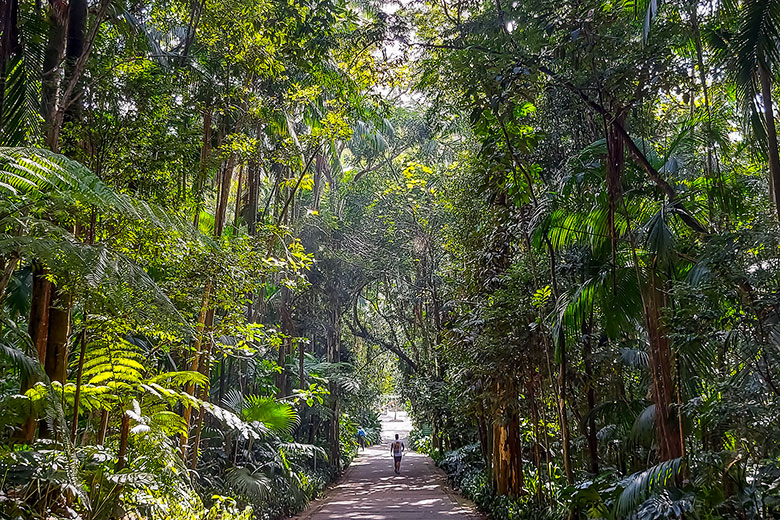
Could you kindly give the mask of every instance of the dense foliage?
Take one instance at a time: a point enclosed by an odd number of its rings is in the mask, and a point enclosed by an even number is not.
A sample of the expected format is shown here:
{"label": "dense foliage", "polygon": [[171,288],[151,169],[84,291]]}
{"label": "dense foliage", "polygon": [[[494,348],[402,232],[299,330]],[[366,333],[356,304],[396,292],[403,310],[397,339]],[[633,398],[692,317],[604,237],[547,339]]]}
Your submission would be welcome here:
{"label": "dense foliage", "polygon": [[[434,234],[445,252],[436,267],[440,327],[433,361],[420,363],[404,386],[419,422],[431,428],[432,450],[459,449],[443,458],[443,465],[462,488],[498,518],[770,518],[779,515],[778,358],[778,159],[774,103],[778,65],[780,3],[773,0],[711,3],[694,1],[640,2],[498,2],[429,2],[407,6],[403,13],[416,32],[410,47],[418,50],[418,88],[426,94],[431,114],[446,132],[453,118],[468,124],[468,147],[437,171],[448,217]],[[425,299],[429,314],[437,302]]]}
{"label": "dense foliage", "polygon": [[341,316],[349,304],[349,259],[338,254],[313,256],[337,241],[344,198],[338,187],[350,171],[334,169],[348,148],[372,147],[370,128],[383,124],[383,108],[368,88],[380,73],[371,54],[385,26],[371,11],[341,1],[305,3],[265,1],[123,3],[112,0],[29,3],[2,1],[2,51],[0,55],[0,361],[3,375],[0,386],[0,515],[4,518],[280,518],[300,511],[356,455],[356,429],[362,425],[376,442],[380,426],[373,405],[389,381],[390,367],[372,365],[378,346],[342,342]]}
{"label": "dense foliage", "polygon": [[401,392],[417,424],[414,446],[433,455],[463,492],[496,518],[772,518],[780,515],[780,228],[780,174],[775,105],[780,58],[780,1],[596,0],[348,2],[344,0],[220,0],[126,3],[116,0],[53,0],[35,5],[3,0],[0,51],[0,407],[0,514],[16,517],[277,518],[296,512],[355,456],[357,427],[379,441],[379,395]]}

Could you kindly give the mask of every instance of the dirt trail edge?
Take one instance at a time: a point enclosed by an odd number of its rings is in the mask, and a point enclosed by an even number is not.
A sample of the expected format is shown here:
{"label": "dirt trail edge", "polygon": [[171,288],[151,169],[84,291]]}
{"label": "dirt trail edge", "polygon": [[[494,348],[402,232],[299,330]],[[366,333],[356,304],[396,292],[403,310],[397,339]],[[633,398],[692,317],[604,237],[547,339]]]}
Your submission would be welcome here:
{"label": "dirt trail edge", "polygon": [[405,414],[398,411],[397,416],[392,413],[383,418],[384,439],[382,444],[367,449],[359,454],[338,484],[331,488],[324,497],[312,503],[306,512],[295,518],[299,520],[421,520],[425,519],[482,520],[486,517],[479,514],[471,503],[450,489],[444,474],[427,456],[409,451],[402,460],[400,476],[393,473],[393,459],[389,452],[390,441],[397,432],[406,445],[411,426]]}

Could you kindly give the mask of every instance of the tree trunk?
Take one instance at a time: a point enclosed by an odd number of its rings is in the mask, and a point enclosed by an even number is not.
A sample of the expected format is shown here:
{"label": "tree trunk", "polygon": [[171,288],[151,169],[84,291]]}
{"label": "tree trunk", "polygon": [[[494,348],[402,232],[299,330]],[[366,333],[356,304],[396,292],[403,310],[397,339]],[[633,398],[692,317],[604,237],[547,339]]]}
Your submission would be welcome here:
{"label": "tree trunk", "polygon": [[55,124],[59,93],[59,69],[65,50],[67,18],[68,14],[68,3],[64,0],[50,0],[48,15],[48,24],[47,44],[44,52],[43,65],[43,73],[41,83],[41,112],[44,122],[44,134],[46,138],[46,145],[53,151],[59,151],[59,132],[55,128]]}
{"label": "tree trunk", "polygon": [[302,341],[298,341],[299,367],[299,386],[301,390],[306,390],[305,372],[304,367],[305,363],[305,343]]}
{"label": "tree trunk", "polygon": [[774,203],[778,219],[780,219],[780,156],[778,153],[778,144],[776,128],[773,110],[772,93],[772,78],[769,71],[763,66],[759,66],[759,74],[761,86],[762,100],[764,107],[764,115],[767,137],[767,152],[769,168],[769,174],[771,197]]}
{"label": "tree trunk", "polygon": [[281,289],[280,308],[281,331],[284,337],[279,347],[278,360],[278,364],[282,369],[277,375],[276,385],[277,385],[279,398],[285,397],[288,393],[288,386],[287,373],[285,368],[286,356],[292,352],[292,339],[295,335],[294,325],[292,319],[291,302],[290,300],[291,296],[290,289],[283,285]]}
{"label": "tree trunk", "polygon": [[215,223],[214,234],[215,238],[221,237],[224,227],[229,193],[232,180],[233,172],[235,161],[235,157],[231,155],[224,168],[221,181],[219,185],[220,191],[215,216]]}
{"label": "tree trunk", "polygon": [[234,211],[233,234],[237,236],[237,232],[239,225],[239,220],[241,203],[242,191],[243,178],[244,170],[248,168],[243,163],[239,165],[239,169],[237,185],[237,191],[236,195]]}
{"label": "tree trunk", "polygon": [[523,493],[524,484],[522,458],[522,448],[519,418],[519,412],[517,408],[517,393],[513,384],[496,385],[496,394],[501,402],[497,407],[494,413],[496,419],[493,424],[493,478],[497,495],[508,495],[516,497]]}
{"label": "tree trunk", "polygon": [[624,163],[624,149],[620,137],[616,131],[614,124],[609,124],[607,132],[607,156],[606,183],[609,202],[608,219],[611,247],[611,263],[613,294],[617,291],[616,271],[617,265],[616,255],[617,251],[617,235],[615,225],[615,219],[616,205],[622,194],[621,177],[622,179],[622,170]]}
{"label": "tree trunk", "polygon": [[655,407],[655,420],[660,461],[682,457],[683,450],[681,442],[681,434],[676,414],[671,410],[674,403],[675,391],[671,370],[671,352],[668,336],[661,320],[661,310],[666,302],[661,282],[654,266],[651,266],[649,285],[646,308],[646,317],[649,343],[650,347],[650,368],[652,380],[652,394]]}
{"label": "tree trunk", "polygon": [[592,318],[583,321],[583,361],[585,373],[586,385],[586,394],[588,407],[587,438],[590,463],[589,471],[595,475],[599,473],[597,437],[595,418],[592,413],[596,403],[595,392],[595,381],[593,376],[592,341]]}
{"label": "tree trunk", "polygon": [[2,38],[0,41],[0,136],[3,132],[4,126],[5,94],[9,60],[13,55],[17,54],[21,51],[18,38],[18,0],[6,0],[0,3],[0,13],[2,13],[2,17],[0,17],[0,30],[2,33]]}
{"label": "tree trunk", "polygon": [[[206,377],[206,384],[201,390],[201,401],[209,402],[209,384],[211,362],[212,342],[208,341],[205,350],[201,353],[203,330],[208,331],[212,329],[214,322],[215,310],[208,307],[203,320],[203,326],[199,329],[196,352],[196,357],[200,354],[201,359],[193,362],[196,366],[195,370],[199,369]],[[235,162],[235,156],[231,155],[224,169],[220,184],[220,196],[215,214],[214,239],[220,239],[224,229],[229,191],[232,180],[233,169]],[[193,451],[192,455],[191,468],[196,469],[199,453],[199,444],[202,432],[205,411],[202,407],[199,412],[196,427],[196,432],[192,447]],[[210,283],[207,287],[209,291],[204,291],[204,304],[208,303],[210,290]],[[185,421],[189,424],[190,417],[188,416]],[[201,312],[206,309],[207,305],[202,307]]]}
{"label": "tree trunk", "polygon": [[248,176],[247,180],[248,188],[248,198],[245,218],[248,228],[248,233],[253,236],[257,233],[257,222],[259,197],[260,163],[256,160],[251,160],[248,166]]}
{"label": "tree trunk", "polygon": [[49,313],[49,321],[47,343],[47,351],[45,361],[45,372],[51,381],[57,381],[64,384],[67,372],[67,350],[68,338],[70,330],[72,299],[71,295],[52,285],[52,292]]}
{"label": "tree trunk", "polygon": [[[573,484],[574,480],[571,463],[570,446],[570,436],[566,406],[566,401],[567,375],[568,365],[566,348],[566,338],[561,329],[558,339],[558,346],[560,350],[560,357],[558,365],[557,396],[558,404],[559,424],[561,432],[561,439],[564,470],[568,484]],[[559,296],[559,292],[557,280],[556,258],[554,249],[547,235],[544,236],[550,261],[550,274],[552,294],[554,299],[557,300]],[[548,366],[548,371],[550,368],[549,356],[547,360]],[[552,379],[552,372],[550,376]]]}
{"label": "tree trunk", "polygon": [[[84,52],[84,48],[87,19],[87,0],[69,0],[67,31],[67,39],[65,55],[65,80],[66,84],[73,79],[75,75],[80,73],[76,70],[77,62]],[[69,103],[65,110],[67,120],[76,121],[80,120],[81,116],[81,106],[84,104],[80,98],[77,102]],[[81,97],[81,89],[79,84],[74,91],[73,96],[74,100]],[[75,78],[77,82],[80,78]]]}
{"label": "tree trunk", "polygon": [[45,364],[48,338],[49,316],[51,296],[51,283],[46,279],[47,271],[39,262],[34,262],[32,270],[32,296],[30,314],[28,325],[28,332],[32,340],[32,344],[35,349],[42,366]]}
{"label": "tree trunk", "polygon": [[[87,302],[85,302],[83,312],[82,329],[80,337],[80,351],[77,369],[76,386],[74,398],[74,405],[72,426],[71,431],[72,441],[75,445],[78,425],[80,402],[83,370],[85,359],[87,339],[87,328],[89,315],[88,312]],[[85,238],[88,244],[93,245],[95,240],[96,210],[93,206],[91,212],[89,226]]]}
{"label": "tree trunk", "polygon": [[527,397],[531,410],[532,429],[534,438],[533,454],[534,456],[534,463],[539,482],[537,489],[537,496],[539,500],[543,500],[545,485],[542,471],[540,447],[540,434],[539,427],[540,423],[539,406],[538,406],[535,386],[536,382],[536,369],[532,368],[530,371],[532,375],[526,380],[526,387]]}
{"label": "tree trunk", "polygon": [[[208,341],[207,346],[202,355],[202,359],[200,363],[201,371],[206,377],[206,382],[203,388],[201,388],[201,400],[205,402],[209,402],[210,369],[211,365],[210,360],[212,348],[212,342]],[[198,418],[196,428],[196,433],[193,444],[193,448],[191,469],[196,469],[199,455],[199,445],[202,433],[203,424],[205,416],[205,409],[201,408],[198,414]],[[205,323],[207,330],[213,328],[214,316],[214,309],[209,309],[206,316]]]}
{"label": "tree trunk", "polygon": [[481,452],[487,473],[492,475],[491,459],[492,461],[492,454],[490,450],[489,429],[487,422],[487,419],[483,413],[477,413],[477,422],[480,444]]}
{"label": "tree trunk", "polygon": [[200,215],[202,191],[205,180],[209,156],[211,151],[212,131],[212,117],[213,109],[209,107],[203,111],[203,124],[202,141],[198,173],[195,176],[193,184],[193,195],[196,202],[195,207],[193,222],[194,227],[198,228]]}
{"label": "tree trunk", "polygon": [[[201,308],[196,329],[196,336],[193,355],[191,360],[190,371],[198,371],[200,363],[202,342],[204,331],[209,313],[211,287],[211,283],[207,281],[202,298]],[[185,434],[180,437],[180,447],[182,454],[182,458],[186,458],[187,441],[192,411],[192,406],[187,406],[184,411],[183,417],[185,426]],[[188,385],[186,390],[190,395],[194,395],[195,389],[193,385]]]}
{"label": "tree trunk", "polygon": [[[28,331],[32,344],[41,366],[45,366],[48,338],[51,289],[51,284],[46,278],[47,271],[39,262],[35,261],[32,267],[32,292],[31,305],[28,326]],[[28,417],[22,426],[18,436],[19,442],[30,443],[34,437],[36,422],[33,417]],[[27,392],[37,381],[23,374],[20,384],[21,393]]]}
{"label": "tree trunk", "polygon": [[129,432],[130,426],[130,418],[124,410],[122,413],[121,423],[120,440],[118,455],[118,460],[116,468],[117,472],[122,470],[125,467],[127,454]]}
{"label": "tree trunk", "polygon": [[0,276],[0,301],[2,300],[8,285],[13,274],[16,269],[20,259],[20,254],[15,251],[5,256],[0,258],[0,272],[3,272]]}
{"label": "tree trunk", "polygon": [[[337,293],[338,287],[333,285],[330,289],[329,302],[329,315],[330,321],[328,329],[327,340],[328,361],[331,363],[336,363],[340,362],[340,344],[341,322],[340,302]],[[338,385],[334,382],[330,382],[329,387],[331,398],[333,416],[330,421],[329,435],[330,447],[330,455],[331,463],[335,466],[337,470],[340,470],[340,431],[339,418],[340,418]]]}
{"label": "tree trunk", "polygon": [[566,390],[568,382],[567,377],[568,364],[565,339],[561,333],[560,346],[560,355],[558,379],[558,409],[561,433],[562,452],[564,467],[564,471],[568,484],[573,484],[574,480],[570,450],[570,435],[566,405]]}
{"label": "tree trunk", "polygon": [[108,410],[104,409],[101,412],[101,418],[96,441],[97,445],[104,445],[105,442],[110,414]]}
{"label": "tree trunk", "polygon": [[82,380],[87,340],[87,330],[86,326],[87,320],[87,314],[85,312],[80,339],[80,351],[77,369],[76,384],[74,399],[73,416],[71,428],[71,440],[74,444],[76,443],[78,424]]}

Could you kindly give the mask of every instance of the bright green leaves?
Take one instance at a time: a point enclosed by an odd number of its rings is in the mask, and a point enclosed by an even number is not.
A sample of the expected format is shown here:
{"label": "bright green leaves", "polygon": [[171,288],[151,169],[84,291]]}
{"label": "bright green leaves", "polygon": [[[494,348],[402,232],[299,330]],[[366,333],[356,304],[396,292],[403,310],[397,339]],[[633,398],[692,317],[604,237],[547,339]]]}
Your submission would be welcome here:
{"label": "bright green leaves", "polygon": [[116,393],[120,393],[124,390],[133,388],[141,382],[147,369],[144,364],[146,358],[139,348],[122,339],[116,339],[107,338],[102,340],[93,342],[87,345],[83,373],[84,381],[92,385],[104,385],[110,388]]}
{"label": "bright green leaves", "polygon": [[551,296],[551,285],[546,285],[546,286],[535,291],[532,297],[532,305],[537,308],[541,309],[545,307],[549,301]]}
{"label": "bright green leaves", "polygon": [[309,384],[306,389],[293,389],[293,395],[296,400],[304,400],[308,406],[312,407],[315,403],[324,404],[324,398],[330,394],[330,390],[314,382]]}
{"label": "bright green leaves", "polygon": [[283,434],[289,435],[298,422],[298,415],[290,404],[278,401],[272,397],[263,397],[251,394],[244,397],[244,401],[241,411],[241,417],[248,422],[260,422],[273,431]]}

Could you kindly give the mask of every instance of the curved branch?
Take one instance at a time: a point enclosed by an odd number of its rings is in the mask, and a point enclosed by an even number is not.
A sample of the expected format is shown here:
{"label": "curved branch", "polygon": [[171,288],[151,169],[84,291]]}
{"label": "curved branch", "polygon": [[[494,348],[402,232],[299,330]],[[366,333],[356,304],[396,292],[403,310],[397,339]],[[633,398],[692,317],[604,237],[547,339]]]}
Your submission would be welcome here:
{"label": "curved branch", "polygon": [[405,363],[415,372],[418,370],[418,365],[399,347],[375,336],[360,322],[357,308],[358,298],[362,292],[362,287],[356,295],[353,305],[353,313],[354,325],[349,321],[345,321],[353,335],[375,344],[397,355],[399,359]]}

